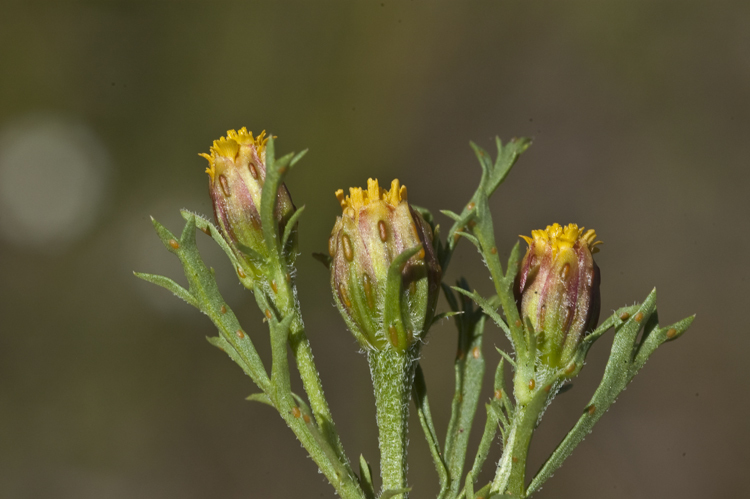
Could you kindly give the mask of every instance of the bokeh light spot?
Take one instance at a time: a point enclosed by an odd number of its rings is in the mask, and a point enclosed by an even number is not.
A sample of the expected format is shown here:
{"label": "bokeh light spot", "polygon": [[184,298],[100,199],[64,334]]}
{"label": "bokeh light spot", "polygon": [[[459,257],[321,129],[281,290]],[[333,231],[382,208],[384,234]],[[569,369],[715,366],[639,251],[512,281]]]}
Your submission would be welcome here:
{"label": "bokeh light spot", "polygon": [[49,115],[28,115],[5,125],[0,132],[0,237],[14,244],[56,252],[85,235],[95,222],[100,211],[111,170],[109,156],[103,144],[86,125],[72,118]]}

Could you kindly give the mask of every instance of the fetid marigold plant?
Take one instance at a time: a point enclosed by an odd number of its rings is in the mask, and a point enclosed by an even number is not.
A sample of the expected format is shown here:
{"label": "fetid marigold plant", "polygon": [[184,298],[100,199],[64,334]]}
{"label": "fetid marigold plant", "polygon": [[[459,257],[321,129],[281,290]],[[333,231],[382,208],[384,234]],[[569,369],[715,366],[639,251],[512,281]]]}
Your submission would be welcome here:
{"label": "fetid marigold plant", "polygon": [[[340,497],[348,499],[405,498],[421,484],[407,484],[408,418],[412,402],[436,467],[440,499],[507,497],[524,498],[539,490],[590,431],[659,345],[682,336],[694,317],[663,327],[657,322],[655,289],[642,303],[621,308],[600,322],[600,271],[593,258],[600,244],[595,231],[556,223],[522,237],[528,246],[524,255],[518,242],[503,269],[487,202],[531,141],[518,138],[504,144],[497,138],[497,159],[472,143],[482,169],[479,187],[460,213],[442,211],[452,222],[444,241],[430,211],[409,204],[406,187],[393,179],[388,190],[370,178],[366,188],[355,187],[334,193],[342,209],[329,239],[328,254],[315,255],[330,268],[332,295],[346,327],[356,339],[369,361],[375,397],[380,453],[380,484],[375,478],[365,457],[360,455],[356,471],[340,441],[306,335],[294,283],[298,220],[305,207],[296,208],[283,180],[306,152],[275,158],[273,136],[255,135],[243,128],[217,140],[205,155],[215,223],[188,211],[181,212],[187,223],[178,237],[153,219],[153,225],[166,248],[181,260],[189,285],[186,289],[167,277],[137,272],[136,276],[165,288],[209,316],[219,333],[208,340],[236,362],[261,391],[247,398],[276,409]],[[538,471],[528,480],[526,458],[534,432],[545,409],[566,384],[580,372],[592,344],[608,330],[615,331],[611,353],[601,381],[577,422]],[[447,431],[442,444],[433,423],[425,378],[419,364],[419,354],[432,324],[452,316],[457,328],[456,383]],[[246,331],[220,293],[213,272],[206,267],[196,247],[196,228],[218,243],[265,317],[271,340],[271,369],[268,373],[252,341],[257,332]],[[486,403],[485,425],[473,459],[467,463],[470,434],[480,401],[485,363],[484,326],[488,317],[508,336],[512,351],[499,351],[492,396]],[[489,297],[481,297],[462,279],[453,287],[441,281],[455,248],[463,238],[475,245],[488,269],[496,291]],[[503,452],[491,483],[476,483],[493,442],[501,443]],[[303,384],[304,395],[291,392],[288,348]],[[439,314],[435,312],[441,289],[451,311]],[[512,369],[513,381],[506,387],[503,370],[507,362]]]}

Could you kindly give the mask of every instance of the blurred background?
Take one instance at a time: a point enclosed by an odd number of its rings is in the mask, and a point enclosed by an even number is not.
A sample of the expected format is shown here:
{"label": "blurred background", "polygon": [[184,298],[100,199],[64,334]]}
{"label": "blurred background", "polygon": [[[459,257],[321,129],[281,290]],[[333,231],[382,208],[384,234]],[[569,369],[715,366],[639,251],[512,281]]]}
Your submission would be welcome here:
{"label": "blurred background", "polygon": [[[0,26],[0,496],[12,498],[230,498],[333,497],[333,492],[273,409],[243,400],[257,389],[227,357],[204,340],[215,331],[207,318],[164,290],[133,278],[132,270],[163,274],[184,282],[178,261],[165,250],[150,225],[151,215],[176,232],[182,228],[181,207],[210,215],[205,160],[197,156],[230,127],[277,134],[278,153],[311,149],[287,183],[296,204],[308,206],[300,225],[299,292],[308,332],[342,438],[352,460],[362,452],[376,468],[378,457],[368,365],[334,308],[326,269],[309,255],[324,249],[339,208],[333,190],[364,185],[370,175],[387,184],[395,176],[408,186],[410,201],[429,208],[460,210],[476,187],[480,172],[469,139],[492,151],[494,137],[531,136],[535,141],[492,200],[499,246],[506,255],[519,236],[556,221],[594,228],[605,243],[596,259],[602,271],[602,314],[642,299],[656,285],[662,324],[697,312],[697,321],[684,337],[661,347],[597,427],[536,497],[693,498],[741,496],[750,459],[746,323],[748,284],[750,145],[750,4],[703,2],[492,2],[184,2],[168,1],[6,2]],[[533,474],[579,416],[600,378],[612,338],[598,341],[573,389],[554,401],[532,443],[529,474]],[[438,432],[444,437],[452,392],[456,333],[447,320],[432,329],[422,357]],[[211,240],[198,234],[205,260],[216,269],[221,289],[264,356],[269,353],[266,329],[251,299]],[[410,449],[413,499],[435,497],[438,482],[420,428],[413,419]],[[450,283],[463,274],[484,295],[493,288],[474,248],[463,242],[446,277]],[[492,346],[508,347],[494,325],[487,330],[488,382],[498,358]],[[501,447],[496,444],[481,481],[491,480]],[[485,423],[480,408],[474,432]]]}

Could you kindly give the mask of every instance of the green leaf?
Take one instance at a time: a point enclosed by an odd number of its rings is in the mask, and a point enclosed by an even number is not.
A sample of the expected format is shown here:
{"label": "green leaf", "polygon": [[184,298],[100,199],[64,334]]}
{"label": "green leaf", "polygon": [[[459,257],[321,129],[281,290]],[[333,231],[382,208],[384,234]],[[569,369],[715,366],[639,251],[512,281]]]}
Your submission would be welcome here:
{"label": "green leaf", "polygon": [[[458,352],[454,366],[455,374],[455,388],[450,419],[447,432],[444,456],[449,473],[451,496],[457,495],[461,487],[463,470],[465,463],[469,438],[479,400],[485,364],[482,349],[483,332],[486,316],[473,308],[471,300],[462,300],[463,312],[456,320],[459,332]],[[464,279],[454,290],[466,295],[468,285]]]}
{"label": "green leaf", "polygon": [[[187,221],[191,218],[194,218],[197,228],[211,237],[222,249],[229,259],[241,283],[248,289],[253,289],[254,285],[253,278],[250,271],[245,263],[239,259],[222,235],[219,229],[207,219],[201,216],[186,210],[181,210],[182,217]],[[251,248],[241,244],[237,243],[239,249],[256,267],[261,268],[265,265],[266,261],[262,256]]]}
{"label": "green leaf", "polygon": [[348,478],[349,474],[347,467],[341,459],[333,445],[326,437],[321,430],[315,423],[315,419],[309,408],[302,398],[293,393],[293,396],[297,402],[302,414],[302,421],[306,426],[308,431],[312,436],[318,448],[322,450],[325,456],[332,466],[337,476],[341,479]]}
{"label": "green leaf", "polygon": [[491,404],[486,404],[486,419],[485,426],[479,446],[477,450],[472,468],[467,479],[467,487],[469,483],[469,476],[471,480],[472,489],[466,489],[466,497],[473,497],[473,482],[480,472],[482,467],[485,463],[496,434],[500,422],[497,412],[492,408]]}
{"label": "green leaf", "polygon": [[373,484],[372,475],[372,471],[369,465],[365,459],[363,455],[360,455],[359,464],[359,479],[360,485],[363,490],[366,499],[375,499],[375,490]]}
{"label": "green leaf", "polygon": [[173,286],[167,277],[157,278],[155,283],[182,295],[192,297],[192,300],[186,300],[208,316],[219,330],[220,339],[210,339],[211,342],[221,348],[232,357],[263,391],[267,391],[269,380],[267,374],[251,340],[241,327],[236,317],[219,292],[213,272],[208,269],[202,260],[195,243],[196,216],[189,213],[186,217],[187,221],[179,240],[170,232],[155,220],[151,220],[157,233],[169,250],[180,259],[189,285],[188,290]]}
{"label": "green leaf", "polygon": [[298,161],[299,161],[307,154],[309,150],[305,149],[296,154],[291,160],[289,164],[289,167],[294,167]]}
{"label": "green leaf", "polygon": [[638,348],[636,356],[634,360],[636,369],[642,368],[646,361],[655,350],[665,342],[674,340],[680,337],[690,326],[695,319],[695,315],[693,315],[666,327],[659,328],[657,323],[649,334],[645,334]]}
{"label": "green leaf", "polygon": [[458,499],[463,499],[467,498],[474,499],[475,495],[473,486],[474,484],[474,478],[471,472],[466,475],[464,490],[458,497]]}
{"label": "green leaf", "polygon": [[191,218],[195,220],[196,227],[211,237],[222,249],[236,267],[239,263],[236,258],[236,256],[216,226],[211,222],[205,218],[199,215],[186,210],[181,210],[180,213],[187,223]]}
{"label": "green leaf", "polygon": [[[486,404],[487,417],[484,430],[474,461],[472,468],[467,479],[467,486],[469,483],[469,476],[472,480],[472,489],[466,488],[465,491],[466,497],[473,497],[473,483],[474,477],[478,477],[482,468],[485,463],[499,426],[503,434],[503,444],[505,441],[505,437],[509,421],[513,416],[513,410],[509,397],[504,388],[504,363],[502,357],[496,369],[494,386],[495,394],[490,404]],[[507,417],[503,412],[504,408],[507,412]],[[496,397],[499,393],[501,398]]]}
{"label": "green leaf", "polygon": [[[291,161],[295,158],[295,153],[291,152],[282,157],[275,160],[276,166],[280,171],[282,178],[287,172],[289,167],[291,166]],[[287,170],[283,170],[285,167]]]}
{"label": "green leaf", "polygon": [[[614,326],[615,334],[609,358],[600,384],[590,401],[583,410],[582,416],[537,473],[528,488],[529,495],[540,488],[543,483],[558,469],[573,450],[591,431],[596,422],[600,419],[641,368],[656,348],[668,339],[669,331],[674,330],[670,337],[676,337],[683,333],[692,322],[693,316],[665,328],[659,328],[656,320],[651,318],[656,316],[656,290],[653,290],[643,303],[632,314],[628,315],[626,320],[622,320],[623,313],[615,314],[597,329],[594,334],[603,334],[600,330]],[[638,345],[638,332],[645,328],[642,343]]]}
{"label": "green leaf", "polygon": [[440,210],[440,214],[441,213],[455,221],[457,221],[461,220],[461,216],[450,210]]}
{"label": "green leaf", "polygon": [[453,317],[457,315],[459,315],[463,312],[454,312],[450,311],[452,312],[446,312],[435,315],[432,320],[431,325],[433,325],[447,318]]}
{"label": "green leaf", "polygon": [[172,253],[177,254],[179,249],[179,244],[174,244],[179,242],[179,241],[174,234],[173,234],[167,229],[152,217],[151,218],[152,223],[159,237],[166,248]]}
{"label": "green leaf", "polygon": [[287,222],[283,234],[281,247],[285,248],[292,233],[296,229],[296,225],[301,215],[305,208],[304,204],[294,212]]}
{"label": "green leaf", "polygon": [[619,309],[600,325],[590,334],[585,337],[583,341],[588,344],[592,344],[612,327],[618,327],[623,325],[627,319],[635,315],[641,305],[639,303],[632,306],[623,307]]}
{"label": "green leaf", "polygon": [[528,149],[532,141],[528,138],[511,139],[504,147],[499,137],[496,137],[496,144],[498,152],[497,158],[492,168],[487,187],[488,187],[487,195],[491,195],[505,179],[520,155]]}
{"label": "green leaf", "polygon": [[257,394],[252,394],[245,399],[251,401],[258,402],[274,407],[273,403],[270,399],[267,394],[263,393],[255,393]]}
{"label": "green leaf", "polygon": [[[241,327],[230,307],[225,303],[218,290],[213,271],[204,265],[195,243],[195,231],[199,223],[213,236],[234,263],[236,258],[227,247],[217,230],[207,221],[188,212],[183,212],[186,224],[179,239],[154,220],[154,226],[163,242],[181,261],[189,286],[187,292],[194,300],[195,306],[208,315],[219,331],[219,336],[207,338],[209,342],[229,355],[272,401],[302,444],[341,497],[349,499],[360,499],[364,497],[343,453],[338,447],[334,450],[329,441],[334,440],[338,443],[333,425],[322,392],[303,329],[297,334],[295,354],[306,391],[317,404],[315,419],[306,412],[304,417],[294,411],[294,397],[289,387],[289,369],[286,348],[291,323],[297,316],[290,312],[282,321],[278,310],[261,289],[255,289],[253,294],[262,311],[274,311],[269,322],[271,333],[274,362],[272,373],[273,385],[248,335]],[[310,389],[310,378],[316,378],[317,385]],[[315,421],[319,421],[326,434],[317,426]],[[250,399],[263,401],[259,395]],[[166,281],[161,280],[160,284],[172,285]]]}
{"label": "green leaf", "polygon": [[503,350],[497,347],[496,348],[497,352],[515,369],[516,367],[516,362]]}
{"label": "green leaf", "polygon": [[520,257],[520,249],[516,247],[511,255],[508,272],[503,272],[495,240],[493,223],[488,201],[489,197],[505,178],[520,154],[527,149],[530,143],[528,139],[512,140],[504,146],[497,138],[496,143],[498,150],[497,158],[493,163],[488,153],[474,143],[470,143],[482,168],[480,184],[471,199],[460,214],[450,213],[455,221],[448,233],[447,245],[440,257],[443,272],[447,268],[456,245],[467,228],[470,232],[468,239],[479,249],[488,268],[506,320],[501,320],[499,314],[485,305],[484,309],[506,333],[510,338],[519,361],[518,365],[523,367],[522,377],[533,377],[535,354],[528,346],[526,340],[526,331],[520,319],[513,294],[513,284]]}
{"label": "green leaf", "polygon": [[[485,237],[477,237],[483,248],[488,251],[496,250],[492,228],[491,215],[486,201],[504,180],[520,155],[529,147],[531,140],[526,138],[514,139],[503,145],[499,138],[495,138],[498,151],[496,160],[493,162],[487,152],[472,141],[470,144],[476,155],[482,169],[480,184],[470,200],[460,214],[445,210],[441,212],[455,221],[449,232],[446,246],[441,253],[440,262],[445,273],[458,240],[454,236],[467,225],[472,218],[476,223],[475,236],[477,231],[483,232]],[[493,275],[494,280],[502,275]]]}
{"label": "green leaf", "polygon": [[[242,368],[245,373],[253,379],[259,387],[268,387],[269,383],[264,369],[262,373],[258,373],[256,367],[251,365],[249,360],[243,356],[242,352],[229,342],[222,336],[216,336],[212,337],[207,337],[208,342],[221,350],[225,353],[237,364]],[[260,379],[260,383],[256,381],[256,377]],[[264,374],[266,377],[262,378]]]}
{"label": "green leaf", "polygon": [[455,233],[459,236],[468,240],[481,252],[482,252],[482,248],[481,244],[478,239],[474,236],[466,232],[460,232]]}
{"label": "green leaf", "polygon": [[440,447],[431,414],[423,372],[421,366],[417,363],[413,388],[413,397],[419,419],[432,456],[433,461],[438,475],[441,487],[441,495],[446,490],[449,484],[448,472],[441,453]]}
{"label": "green leaf", "polygon": [[489,154],[482,148],[472,141],[470,141],[470,146],[474,151],[476,156],[479,161],[483,171],[483,177],[490,172],[493,166]]}
{"label": "green leaf", "polygon": [[473,293],[459,287],[452,287],[452,289],[474,300],[482,309],[493,321],[499,327],[503,330],[511,343],[513,343],[513,338],[511,335],[511,331],[508,326],[499,314],[495,311],[495,305],[488,300],[481,297],[475,290]]}
{"label": "green leaf", "polygon": [[134,272],[134,276],[162,287],[170,291],[178,297],[194,307],[198,308],[198,304],[194,297],[189,292],[174,281],[164,276]]}

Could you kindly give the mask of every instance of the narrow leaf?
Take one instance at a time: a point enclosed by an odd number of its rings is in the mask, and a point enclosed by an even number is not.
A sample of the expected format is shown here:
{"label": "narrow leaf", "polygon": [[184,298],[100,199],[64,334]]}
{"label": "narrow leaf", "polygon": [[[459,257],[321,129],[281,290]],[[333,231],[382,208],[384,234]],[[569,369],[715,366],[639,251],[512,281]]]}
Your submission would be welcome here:
{"label": "narrow leaf", "polygon": [[493,166],[489,181],[487,195],[491,195],[505,179],[520,155],[527,150],[531,143],[530,138],[521,138],[511,139],[504,147],[498,136],[496,139],[496,144],[498,152],[496,161]]}
{"label": "narrow leaf", "polygon": [[500,349],[501,348],[496,347],[497,352],[515,369],[516,367],[516,363],[505,351]]}
{"label": "narrow leaf", "polygon": [[[470,473],[470,477],[477,477],[481,471],[490,451],[491,445],[495,438],[499,423],[499,419],[497,413],[492,408],[491,404],[486,404],[486,419],[485,426]],[[472,495],[467,493],[467,497],[473,497]]]}
{"label": "narrow leaf", "polygon": [[213,225],[210,221],[203,217],[187,210],[181,210],[182,217],[187,221],[192,217],[195,221],[197,228],[209,235],[220,246],[232,263],[235,269],[239,269],[239,262],[236,256],[221,234],[217,227]]}
{"label": "narrow leaf", "polygon": [[452,289],[474,300],[482,309],[495,323],[499,327],[503,330],[510,341],[513,343],[510,328],[496,311],[494,305],[489,301],[483,298],[475,292],[470,292],[464,289],[457,287],[452,287]]}
{"label": "narrow leaf", "polygon": [[151,218],[152,223],[159,237],[166,248],[172,253],[177,254],[179,247],[178,240],[172,233],[152,217]]}
{"label": "narrow leaf", "polygon": [[461,216],[450,210],[440,210],[440,213],[454,220],[454,221],[458,221],[461,220]]}
{"label": "narrow leaf", "polygon": [[450,311],[452,312],[446,312],[435,315],[432,320],[431,325],[433,325],[443,320],[444,319],[456,316],[462,314],[462,312],[454,312]]}
{"label": "narrow leaf", "polygon": [[642,341],[635,358],[635,368],[640,369],[655,350],[664,343],[679,338],[691,325],[696,315],[693,315],[666,327],[659,328],[657,323],[656,330],[647,336]]}
{"label": "narrow leaf", "polygon": [[375,491],[372,478],[372,470],[363,455],[360,455],[359,464],[359,481],[365,495],[365,499],[375,499]]}
{"label": "narrow leaf", "polygon": [[178,297],[194,307],[198,308],[199,306],[195,298],[188,291],[171,279],[164,276],[135,272],[134,271],[134,276],[162,287],[170,291]]}
{"label": "narrow leaf", "polygon": [[483,149],[474,142],[470,142],[470,145],[474,152],[482,167],[484,174],[489,175],[493,165],[490,158],[489,154]]}
{"label": "narrow leaf", "polygon": [[432,456],[433,461],[438,475],[441,487],[441,493],[448,488],[449,481],[448,472],[441,453],[440,447],[432,418],[427,394],[427,390],[421,365],[417,364],[413,388],[413,397],[419,419]]}
{"label": "narrow leaf", "polygon": [[[475,318],[470,316],[471,309],[464,309],[466,316],[462,318],[462,323],[459,329],[459,353],[454,365],[456,385],[452,406],[451,417],[448,428],[444,455],[450,478],[451,495],[456,495],[461,488],[463,469],[465,464],[468,442],[479,399],[484,371],[485,362],[482,353],[482,341],[486,315],[482,314]],[[471,307],[470,301],[467,307]]]}
{"label": "narrow leaf", "polygon": [[[528,488],[529,496],[535,491],[561,466],[563,461],[570,455],[575,447],[588,435],[595,424],[615,401],[617,397],[632,379],[645,362],[645,358],[640,362],[635,362],[636,342],[638,333],[642,326],[649,323],[649,319],[656,309],[656,290],[653,290],[634,314],[615,326],[615,335],[609,359],[599,386],[578,421],[537,473]],[[659,336],[652,335],[655,339]]]}
{"label": "narrow leaf", "polygon": [[295,155],[291,160],[289,166],[293,168],[296,164],[298,162],[307,154],[309,150],[308,149],[304,149]]}
{"label": "narrow leaf", "polygon": [[305,208],[304,205],[297,209],[289,219],[286,224],[283,235],[282,240],[281,247],[285,248],[290,237],[293,231],[296,230],[296,225],[301,215]]}
{"label": "narrow leaf", "polygon": [[464,238],[468,239],[480,252],[482,252],[482,248],[481,244],[478,239],[474,236],[466,232],[460,231],[462,232],[456,232],[457,235]]}
{"label": "narrow leaf", "polygon": [[267,394],[263,393],[255,393],[257,394],[252,394],[245,399],[251,401],[258,402],[274,407],[273,403],[270,399]]}

